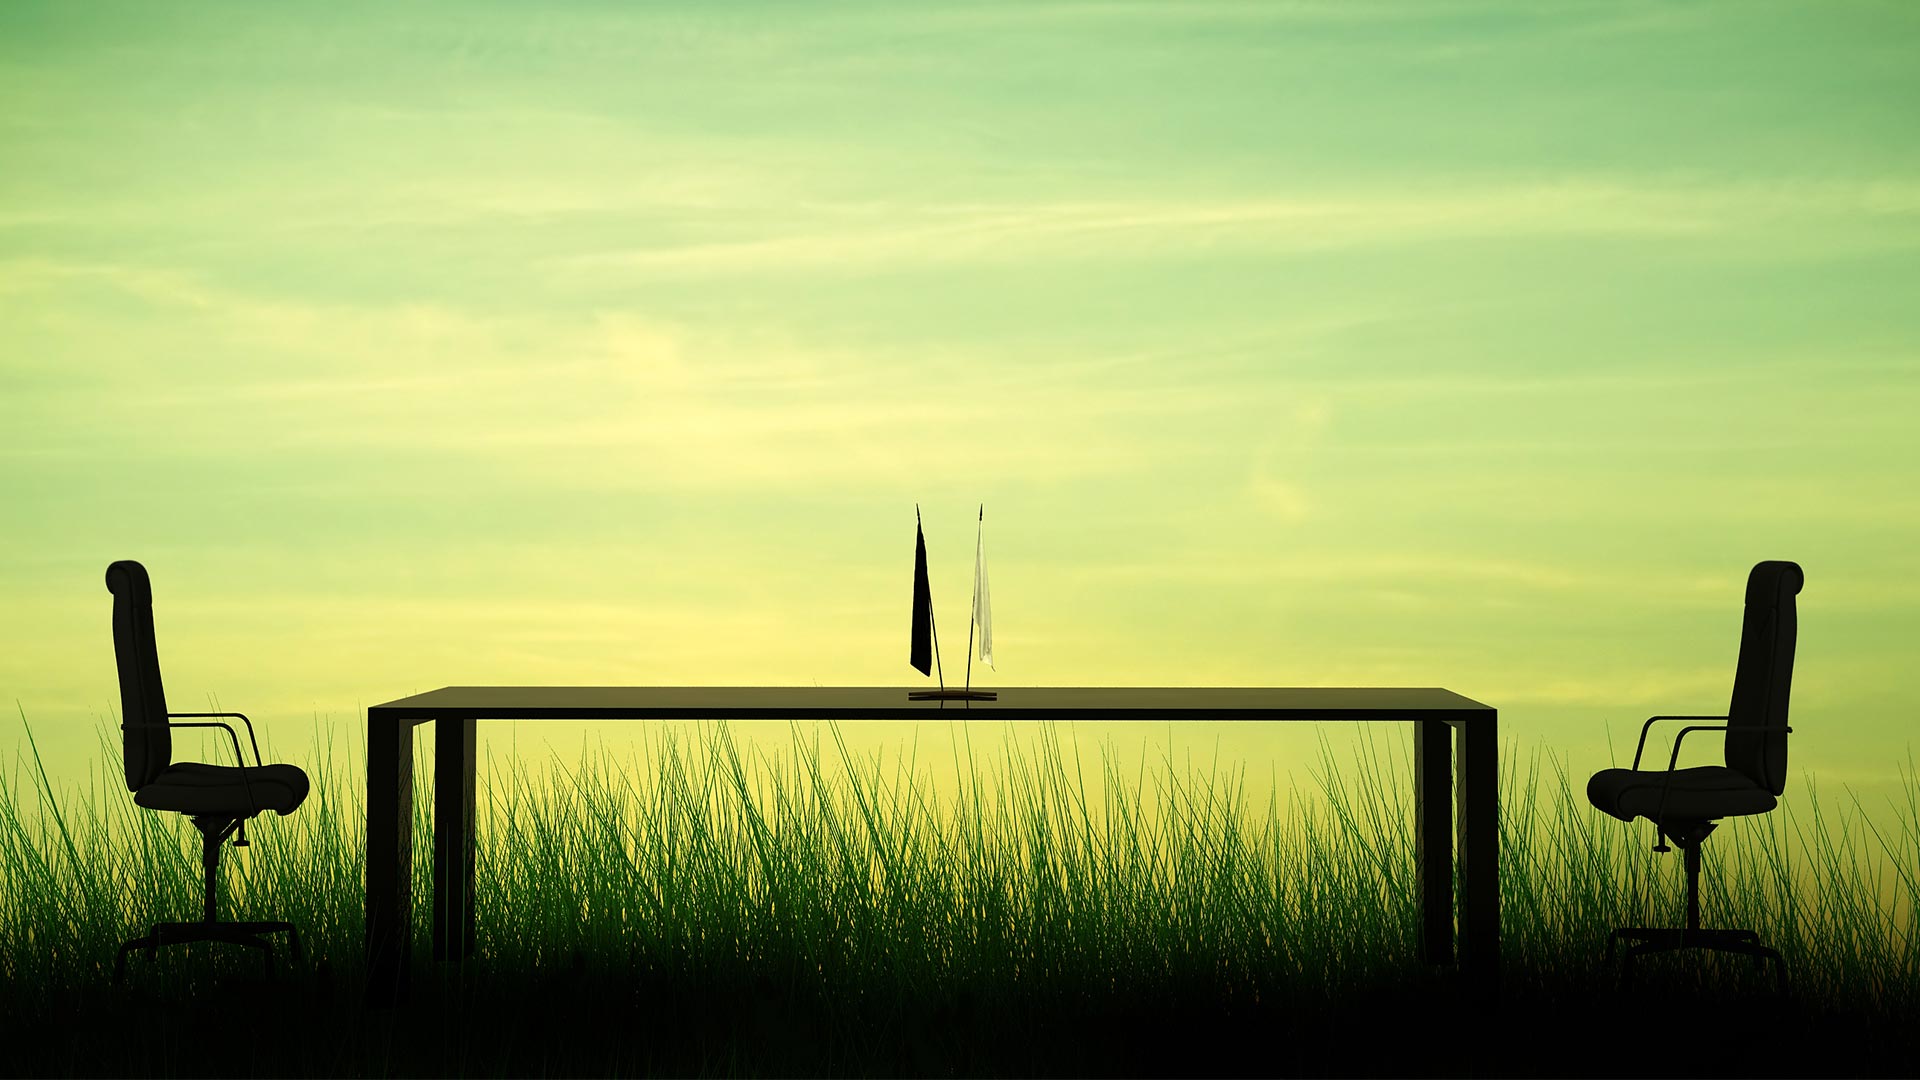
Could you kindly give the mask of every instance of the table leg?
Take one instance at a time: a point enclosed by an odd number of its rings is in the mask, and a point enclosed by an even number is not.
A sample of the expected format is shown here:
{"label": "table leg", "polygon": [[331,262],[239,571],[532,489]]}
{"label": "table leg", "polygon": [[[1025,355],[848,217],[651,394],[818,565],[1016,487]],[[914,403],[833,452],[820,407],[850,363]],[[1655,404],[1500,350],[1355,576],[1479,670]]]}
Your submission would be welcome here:
{"label": "table leg", "polygon": [[477,722],[473,719],[441,719],[435,721],[434,897],[432,907],[433,956],[437,960],[458,961],[472,954],[474,943],[475,806]]}
{"label": "table leg", "polygon": [[1460,950],[1463,970],[1483,990],[1497,987],[1500,962],[1498,860],[1499,836],[1497,794],[1498,729],[1496,715],[1490,712],[1461,724],[1457,745],[1458,823],[1458,855],[1461,881],[1460,924]]}
{"label": "table leg", "polygon": [[1450,744],[1453,730],[1445,721],[1415,720],[1415,858],[1416,890],[1420,905],[1420,949],[1426,963],[1447,963],[1453,959],[1453,903],[1454,899]]}
{"label": "table leg", "polygon": [[411,942],[412,781],[413,777],[412,722],[388,718],[369,709],[367,749],[366,940],[368,970],[367,1005],[388,1008],[406,999],[410,972]]}

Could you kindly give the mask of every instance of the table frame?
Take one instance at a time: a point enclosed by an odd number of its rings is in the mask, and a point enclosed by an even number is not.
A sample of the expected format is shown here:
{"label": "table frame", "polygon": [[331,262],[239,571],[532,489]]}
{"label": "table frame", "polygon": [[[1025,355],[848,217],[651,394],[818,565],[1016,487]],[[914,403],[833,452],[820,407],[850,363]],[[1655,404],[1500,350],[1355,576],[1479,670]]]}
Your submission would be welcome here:
{"label": "table frame", "polygon": [[477,721],[483,719],[630,720],[634,719],[949,720],[1364,722],[1414,722],[1416,888],[1421,902],[1420,943],[1424,961],[1438,965],[1454,961],[1454,858],[1459,874],[1458,936],[1460,967],[1482,993],[1496,989],[1500,959],[1496,709],[1439,688],[1006,688],[993,703],[908,701],[906,688],[736,687],[447,687],[368,708],[366,894],[367,1002],[377,1007],[405,1001],[412,970],[413,731],[419,724],[434,723],[432,956],[455,964],[475,952],[474,898]]}

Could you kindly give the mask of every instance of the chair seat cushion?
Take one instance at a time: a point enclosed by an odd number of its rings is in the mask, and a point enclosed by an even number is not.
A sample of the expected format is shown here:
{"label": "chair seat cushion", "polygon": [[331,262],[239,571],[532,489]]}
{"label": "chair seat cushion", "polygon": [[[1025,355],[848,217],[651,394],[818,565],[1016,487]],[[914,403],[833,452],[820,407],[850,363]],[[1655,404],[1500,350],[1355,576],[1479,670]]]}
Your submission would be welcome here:
{"label": "chair seat cushion", "polygon": [[[1673,771],[1662,816],[1667,821],[1710,821],[1724,817],[1764,813],[1774,808],[1778,799],[1743,774],[1723,766],[1703,766]],[[1641,816],[1653,820],[1661,810],[1661,790],[1670,774],[1655,770],[1609,769],[1593,774],[1588,786],[1588,799],[1597,808],[1625,822]]]}
{"label": "chair seat cushion", "polygon": [[[192,814],[223,814],[247,816],[268,808],[284,816],[299,806],[309,792],[309,777],[295,765],[277,764],[243,768],[181,761],[164,769],[153,781],[134,792],[135,804],[151,809]],[[253,802],[249,805],[249,785]]]}

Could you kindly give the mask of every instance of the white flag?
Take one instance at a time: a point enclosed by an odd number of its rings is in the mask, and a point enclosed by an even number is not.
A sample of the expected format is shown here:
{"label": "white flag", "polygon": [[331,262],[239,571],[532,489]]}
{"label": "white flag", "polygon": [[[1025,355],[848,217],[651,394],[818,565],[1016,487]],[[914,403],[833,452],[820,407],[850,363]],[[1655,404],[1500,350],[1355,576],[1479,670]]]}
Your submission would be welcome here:
{"label": "white flag", "polygon": [[994,668],[992,649],[992,634],[988,577],[984,558],[983,510],[982,508],[981,530],[977,538],[976,571],[974,594],[974,617],[979,633],[979,656],[990,668]]}

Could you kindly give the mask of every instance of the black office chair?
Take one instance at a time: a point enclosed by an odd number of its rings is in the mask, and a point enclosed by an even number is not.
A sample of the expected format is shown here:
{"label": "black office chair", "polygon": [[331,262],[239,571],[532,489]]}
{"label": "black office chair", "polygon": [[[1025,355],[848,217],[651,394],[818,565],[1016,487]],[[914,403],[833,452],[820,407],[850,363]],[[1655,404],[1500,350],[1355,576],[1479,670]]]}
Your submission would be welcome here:
{"label": "black office chair", "polygon": [[[1776,806],[1786,778],[1789,695],[1797,628],[1795,598],[1805,582],[1801,568],[1791,561],[1764,561],[1753,567],[1747,582],[1742,635],[1728,716],[1654,716],[1643,725],[1632,769],[1606,769],[1591,777],[1587,794],[1595,807],[1625,822],[1644,816],[1656,824],[1659,839],[1654,850],[1666,853],[1669,837],[1683,849],[1687,876],[1686,926],[1682,928],[1618,928],[1609,935],[1605,952],[1610,962],[1618,941],[1635,942],[1626,954],[1629,979],[1634,956],[1692,948],[1744,954],[1773,961],[1778,989],[1785,990],[1783,957],[1749,930],[1700,928],[1698,886],[1701,842],[1717,827],[1715,819],[1768,812]],[[1725,765],[1675,769],[1682,738],[1695,730],[1725,730]],[[1659,720],[1726,721],[1685,726],[1676,737],[1666,771],[1638,770],[1650,726]]]}
{"label": "black office chair", "polygon": [[[269,978],[274,969],[271,943],[258,935],[286,931],[296,963],[303,957],[297,929],[286,921],[221,922],[216,919],[216,872],[221,844],[237,832],[235,846],[247,846],[243,823],[265,809],[288,815],[302,803],[310,787],[304,771],[287,764],[262,765],[250,721],[240,713],[169,713],[166,709],[154,639],[150,579],[139,562],[124,560],[110,564],[105,581],[113,596],[113,636],[121,692],[125,781],[139,807],[187,814],[202,834],[205,875],[205,917],[199,922],[166,922],[155,924],[148,935],[121,944],[112,974],[116,985],[123,977],[128,950],[145,947],[151,958],[160,946],[198,941],[230,942],[262,950]],[[171,761],[171,728],[175,727],[225,728],[232,739],[238,767]],[[257,766],[246,768],[234,728],[209,718],[237,717],[247,724]],[[198,722],[177,723],[177,718],[192,718]]]}

